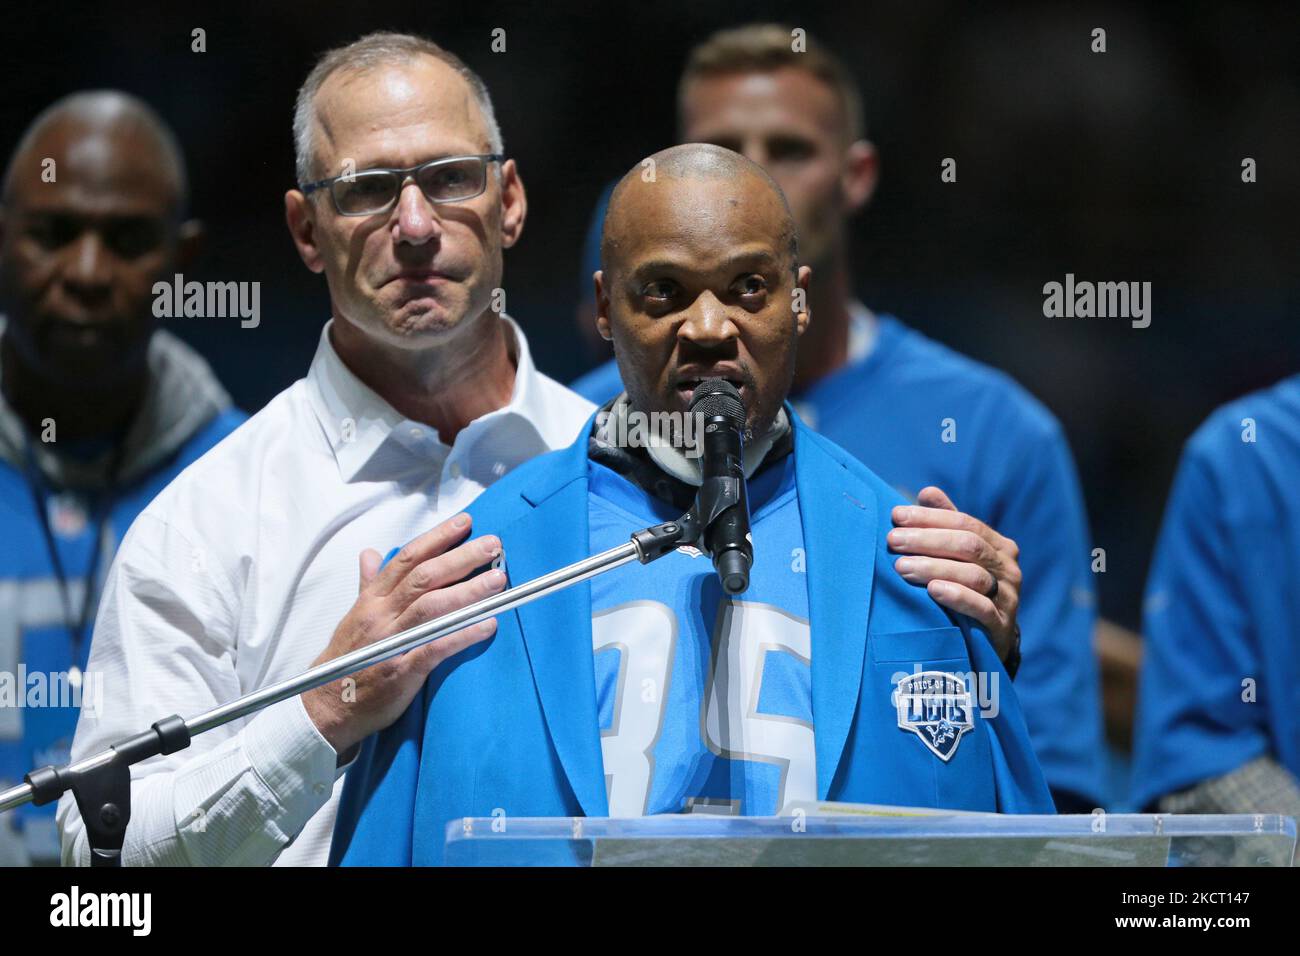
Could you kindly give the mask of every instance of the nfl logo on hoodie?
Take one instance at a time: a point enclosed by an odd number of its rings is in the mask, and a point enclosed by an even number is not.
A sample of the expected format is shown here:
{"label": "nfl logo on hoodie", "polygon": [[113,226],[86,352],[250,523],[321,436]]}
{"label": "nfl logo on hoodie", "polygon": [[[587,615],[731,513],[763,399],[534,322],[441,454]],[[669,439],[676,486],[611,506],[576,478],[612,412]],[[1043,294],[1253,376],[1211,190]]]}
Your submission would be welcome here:
{"label": "nfl logo on hoodie", "polygon": [[924,671],[900,679],[894,694],[899,728],[915,733],[930,751],[945,762],[955,753],[962,736],[973,728],[971,694],[962,675],[936,671]]}

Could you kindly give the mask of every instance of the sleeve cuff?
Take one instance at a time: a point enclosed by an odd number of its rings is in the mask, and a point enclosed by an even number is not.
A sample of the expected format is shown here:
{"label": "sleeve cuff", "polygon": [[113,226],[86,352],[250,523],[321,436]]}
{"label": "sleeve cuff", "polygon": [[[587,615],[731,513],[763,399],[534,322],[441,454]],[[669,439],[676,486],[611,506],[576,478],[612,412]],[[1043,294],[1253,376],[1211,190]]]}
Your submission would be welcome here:
{"label": "sleeve cuff", "polygon": [[344,769],[337,766],[338,758],[333,748],[319,732],[306,712],[300,695],[265,709],[243,729],[243,743],[250,765],[284,810],[285,817],[280,826],[287,832],[295,834],[330,797],[334,782]]}

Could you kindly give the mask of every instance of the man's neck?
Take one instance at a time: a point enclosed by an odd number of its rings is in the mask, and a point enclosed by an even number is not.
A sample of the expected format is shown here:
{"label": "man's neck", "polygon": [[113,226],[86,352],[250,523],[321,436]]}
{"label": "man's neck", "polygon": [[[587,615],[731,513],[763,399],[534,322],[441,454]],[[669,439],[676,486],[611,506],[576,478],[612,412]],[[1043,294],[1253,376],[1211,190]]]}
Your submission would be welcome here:
{"label": "man's neck", "polygon": [[143,403],[149,379],[147,362],[139,373],[124,376],[122,381],[111,386],[78,388],[50,379],[27,363],[9,336],[5,335],[0,342],[4,397],[31,435],[41,436],[51,420],[54,424],[56,441],[76,442],[119,437],[126,432]]}
{"label": "man's neck", "polygon": [[484,313],[435,347],[414,350],[394,348],[376,340],[346,320],[336,318],[331,327],[331,343],[342,361],[358,378],[406,418],[435,427],[443,443],[450,444],[469,423],[508,404],[513,396],[517,359],[507,323],[491,311]]}
{"label": "man's neck", "polygon": [[839,369],[848,361],[849,347],[850,311],[849,306],[850,288],[845,255],[840,251],[824,264],[813,267],[813,283],[808,302],[811,313],[811,322],[799,342],[792,391],[801,392]]}

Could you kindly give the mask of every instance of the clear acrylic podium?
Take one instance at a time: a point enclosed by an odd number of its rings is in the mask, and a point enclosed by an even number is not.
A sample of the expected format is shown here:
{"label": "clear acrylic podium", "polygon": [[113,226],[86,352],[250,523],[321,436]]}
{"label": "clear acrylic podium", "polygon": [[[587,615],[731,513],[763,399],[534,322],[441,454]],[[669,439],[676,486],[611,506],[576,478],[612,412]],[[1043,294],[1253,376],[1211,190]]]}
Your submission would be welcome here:
{"label": "clear acrylic podium", "polygon": [[708,815],[666,815],[638,818],[465,818],[447,823],[445,863],[462,866],[1114,866],[1126,867],[1205,866],[1291,866],[1297,839],[1295,818],[1274,815],[998,815],[733,817]]}

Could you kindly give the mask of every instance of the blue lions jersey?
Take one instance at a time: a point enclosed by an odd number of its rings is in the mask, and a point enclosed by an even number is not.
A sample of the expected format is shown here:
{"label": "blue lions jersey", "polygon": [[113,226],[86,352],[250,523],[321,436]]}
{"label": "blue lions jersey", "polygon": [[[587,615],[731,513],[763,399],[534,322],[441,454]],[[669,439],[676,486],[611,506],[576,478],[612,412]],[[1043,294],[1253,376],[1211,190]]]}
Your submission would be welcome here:
{"label": "blue lions jersey", "polygon": [[[849,452],[911,501],[925,485],[939,485],[962,511],[972,514],[1019,544],[1024,583],[1019,611],[1023,661],[1015,683],[1040,763],[1061,809],[1081,811],[1098,805],[1103,789],[1103,742],[1099,674],[1092,648],[1095,604],[1085,510],[1072,457],[1062,430],[1051,414],[1009,377],[961,355],[911,329],[893,317],[881,315],[873,349],[790,399],[804,423]],[[599,405],[623,390],[616,364],[611,361],[570,386]]]}
{"label": "blue lions jersey", "polygon": [[[49,550],[28,475],[8,462],[0,462],[0,618],[0,789],[21,783],[24,774],[35,767],[67,764],[81,706],[91,709],[102,705],[104,690],[93,673],[85,675],[83,687],[75,689],[68,673],[73,666],[84,672],[88,658],[95,599],[116,549],[135,517],[183,469],[236,428],[246,418],[240,411],[228,410],[217,414],[164,462],[118,491],[112,500],[39,486],[39,497],[67,585],[68,608]],[[54,821],[56,804],[40,807],[26,805],[12,812],[33,860],[58,860],[59,842]],[[79,619],[85,600],[86,578],[94,568],[94,582],[84,635],[78,641],[69,626],[68,612]]]}
{"label": "blue lions jersey", "polygon": [[[707,559],[676,552],[648,565],[629,564],[498,615],[496,636],[443,660],[396,723],[367,740],[347,773],[330,859],[345,865],[444,864],[448,834],[464,833],[465,817],[491,817],[509,834],[510,820],[693,810],[769,815],[797,798],[1019,813],[1052,813],[1053,804],[1031,748],[1014,689],[987,639],[895,574],[884,542],[898,495],[851,456],[806,428],[790,408],[795,451],[750,481],[755,560],[750,587],[739,600],[723,601]],[[499,534],[507,577],[516,586],[584,558],[607,544],[627,544],[627,531],[676,517],[589,459],[588,437],[595,415],[573,446],[528,461],[499,480],[469,507],[477,534]],[[575,862],[567,843],[533,857],[538,862]]]}
{"label": "blue lions jersey", "polygon": [[1266,753],[1300,779],[1300,507],[1295,494],[1300,471],[1300,375],[1217,409],[1188,441],[1171,490],[1148,582],[1144,611],[1144,651],[1135,728],[1134,803],[1144,809],[1163,796],[1231,772]]}
{"label": "blue lions jersey", "polygon": [[[601,747],[611,817],[695,811],[773,816],[790,800],[816,800],[809,619],[802,531],[791,454],[756,475],[749,483],[751,530],[756,550],[749,588],[741,599],[724,596],[708,556],[680,549],[647,566],[627,565],[592,580],[592,628]],[[678,513],[606,467],[591,464],[589,534],[592,554],[620,545],[636,530],[678,517]]]}

